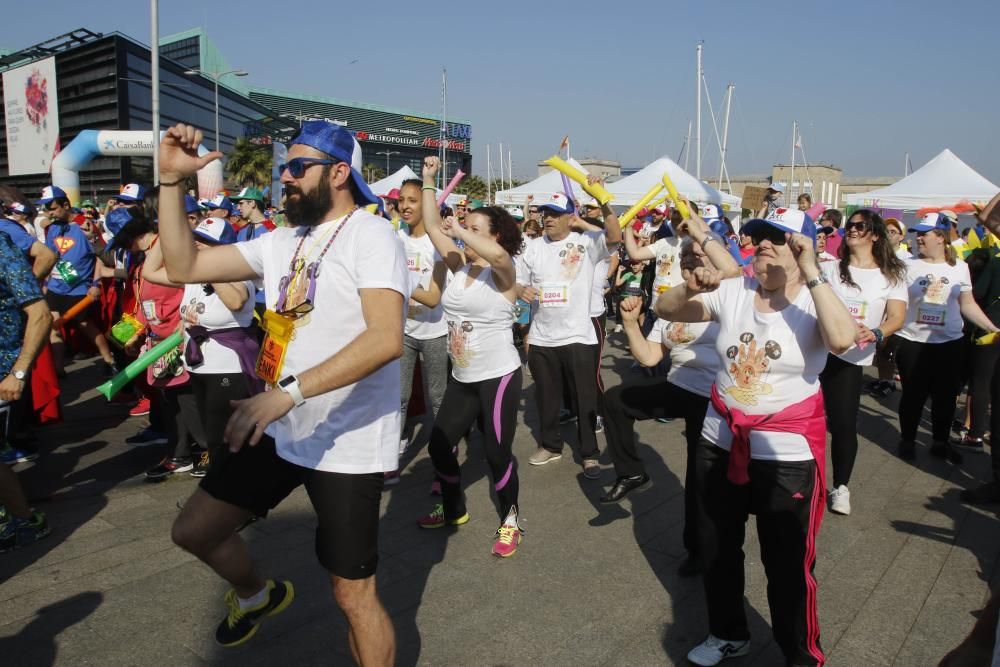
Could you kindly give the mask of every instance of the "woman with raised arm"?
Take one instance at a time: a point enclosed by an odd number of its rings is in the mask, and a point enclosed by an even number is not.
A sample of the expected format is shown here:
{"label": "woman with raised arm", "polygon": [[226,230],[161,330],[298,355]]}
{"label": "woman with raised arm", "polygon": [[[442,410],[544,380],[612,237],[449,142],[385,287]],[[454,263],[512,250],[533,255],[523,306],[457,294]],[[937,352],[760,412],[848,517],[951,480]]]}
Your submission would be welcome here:
{"label": "woman with raised arm", "polygon": [[830,511],[847,516],[851,511],[849,483],[858,449],[857,424],[864,368],[872,364],[876,347],[902,327],[906,316],[907,297],[906,266],[895,254],[884,222],[879,214],[867,209],[862,209],[853,213],[845,226],[845,235],[839,250],[839,261],[822,263],[823,273],[858,325],[854,345],[843,355],[830,354],[820,378],[831,439],[831,459],[833,470],[832,490],[829,495]]}
{"label": "woman with raised arm", "polygon": [[[442,493],[442,501],[431,513],[418,519],[420,527],[431,528],[465,524],[469,519],[460,480],[460,468],[457,454],[458,444],[478,417],[481,421],[485,440],[485,453],[492,475],[501,523],[491,553],[502,558],[514,555],[523,536],[519,523],[517,463],[512,451],[522,379],[520,357],[513,343],[512,327],[516,290],[514,258],[523,243],[517,222],[504,208],[494,206],[475,209],[467,214],[464,228],[452,219],[440,220],[434,184],[441,163],[436,156],[424,160],[422,193],[425,228],[438,253],[454,276],[442,294],[433,281],[425,293],[413,296],[430,307],[440,298],[448,331],[448,352],[452,362],[452,381],[448,385],[431,433],[429,450]],[[461,249],[454,241],[462,241]]]}
{"label": "woman with raised arm", "polygon": [[697,477],[700,519],[698,529],[709,620],[709,636],[687,656],[696,665],[714,665],[726,658],[748,653],[749,633],[744,604],[744,535],[749,513],[755,514],[768,591],[774,637],[789,664],[818,666],[825,661],[819,642],[814,570],[816,538],[825,503],[825,416],[819,377],[829,353],[842,354],[853,344],[857,326],[821,272],[814,253],[814,224],[799,210],[778,208],[766,219],[752,219],[743,226],[756,248],[753,263],[755,276],[723,280],[720,271],[697,267],[684,284],[665,292],[655,304],[658,316],[676,322],[719,322],[715,347],[721,363],[713,385],[697,455]]}

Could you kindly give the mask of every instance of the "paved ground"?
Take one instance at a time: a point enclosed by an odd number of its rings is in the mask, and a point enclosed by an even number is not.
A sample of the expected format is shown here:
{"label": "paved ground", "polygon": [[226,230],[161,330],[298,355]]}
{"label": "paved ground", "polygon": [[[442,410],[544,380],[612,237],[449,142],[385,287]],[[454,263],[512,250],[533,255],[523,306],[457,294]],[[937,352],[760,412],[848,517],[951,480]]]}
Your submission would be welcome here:
{"label": "paved ground", "polygon": [[[455,532],[421,532],[413,521],[432,504],[427,492],[433,474],[420,430],[400,485],[384,495],[379,588],[397,626],[400,665],[684,665],[686,651],[706,633],[700,580],[679,578],[684,467],[683,424],[647,422],[639,426],[639,439],[655,485],[611,510],[597,505],[597,498],[614,477],[609,466],[600,483],[586,480],[570,457],[544,467],[521,466],[522,507],[527,533],[521,551],[503,562],[488,554],[497,521],[478,437],[462,450],[472,521]],[[312,552],[314,521],[304,492],[296,492],[271,517],[244,531],[265,570],[293,580],[297,599],[288,612],[269,622],[246,648],[225,651],[212,643],[225,587],[206,568],[170,543],[169,525],[196,482],[187,476],[159,484],[145,484],[140,474],[164,454],[159,448],[131,449],[122,443],[141,424],[88,388],[100,383],[95,365],[82,361],[69,377],[66,423],[39,432],[43,459],[18,468],[35,505],[48,513],[54,531],[48,539],[0,559],[0,663],[28,667],[39,665],[347,665],[346,630]],[[987,593],[987,582],[1000,585],[1000,514],[961,506],[957,492],[987,477],[987,454],[971,455],[961,468],[930,460],[922,446],[915,467],[894,457],[896,438],[895,397],[881,404],[865,397],[858,426],[863,438],[852,487],[853,515],[826,517],[820,538],[818,566],[822,641],[833,666],[932,665],[967,633]],[[726,664],[765,666],[781,664],[781,656],[770,637],[764,578],[752,525],[746,550],[747,596],[753,635],[752,655]],[[606,382],[634,381],[618,335],[613,337],[603,364]],[[514,450],[523,462],[533,449],[533,388],[526,377],[525,409]]]}

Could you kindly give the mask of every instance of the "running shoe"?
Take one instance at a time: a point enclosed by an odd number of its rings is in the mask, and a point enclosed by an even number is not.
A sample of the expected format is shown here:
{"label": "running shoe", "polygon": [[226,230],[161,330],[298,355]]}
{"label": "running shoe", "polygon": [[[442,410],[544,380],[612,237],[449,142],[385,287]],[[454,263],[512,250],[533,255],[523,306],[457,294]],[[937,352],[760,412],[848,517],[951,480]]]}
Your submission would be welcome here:
{"label": "running shoe", "polygon": [[843,515],[847,515],[851,514],[850,495],[849,488],[845,485],[840,485],[830,491],[828,497],[830,504],[830,511],[837,514]]}
{"label": "running shoe", "polygon": [[603,420],[601,416],[597,416],[596,419],[595,430],[595,434],[604,432],[604,424]]}
{"label": "running shoe", "polygon": [[872,389],[870,393],[873,397],[882,398],[888,397],[891,394],[897,390],[895,382],[886,380],[884,381],[879,381],[878,385]]}
{"label": "running shoe", "polygon": [[163,445],[167,444],[168,438],[166,434],[153,430],[150,426],[139,431],[136,435],[126,438],[125,442],[130,445],[138,447],[157,445]]}
{"label": "running shoe", "polygon": [[468,512],[457,518],[453,519],[446,519],[444,515],[442,504],[437,504],[431,513],[420,517],[417,521],[420,527],[430,529],[440,528],[449,525],[459,526],[467,523],[470,519]]}
{"label": "running shoe", "polygon": [[247,609],[241,609],[235,589],[228,591],[224,599],[229,611],[218,627],[216,633],[216,641],[224,647],[234,647],[244,643],[253,637],[265,617],[274,616],[285,610],[294,599],[294,590],[291,581],[276,582],[269,579],[266,584],[268,592],[266,600],[257,606]]}
{"label": "running shoe", "polygon": [[614,328],[613,332],[616,333],[622,333],[623,331],[623,327],[621,324],[617,324]]}
{"label": "running shoe", "polygon": [[733,641],[721,639],[709,634],[705,641],[691,650],[686,657],[691,663],[704,667],[711,667],[718,664],[724,659],[746,655],[749,651],[750,644],[749,640]]}
{"label": "running shoe", "polygon": [[207,474],[210,462],[210,456],[208,452],[202,452],[200,456],[193,466],[190,472],[191,477],[202,478]]}
{"label": "running shoe", "polygon": [[584,477],[591,480],[600,479],[602,471],[598,461],[595,459],[584,459],[583,464],[582,463]]}
{"label": "running shoe", "polygon": [[129,412],[129,416],[133,417],[137,417],[149,415],[151,404],[149,399],[145,397],[140,397],[137,403]]}
{"label": "running shoe", "polygon": [[148,480],[161,480],[171,476],[174,474],[192,471],[195,466],[191,457],[179,457],[175,458],[167,456],[156,466],[148,470],[145,475]]}
{"label": "running shoe", "polygon": [[547,463],[561,459],[563,455],[559,452],[552,452],[540,446],[533,455],[528,458],[529,464],[538,466],[547,464]]}
{"label": "running shoe", "polygon": [[517,550],[523,535],[522,531],[515,525],[510,525],[504,522],[497,531],[496,538],[492,548],[492,554],[498,557],[505,558],[512,556]]}
{"label": "running shoe", "polygon": [[916,447],[914,441],[900,441],[899,446],[899,454],[901,459],[908,461],[912,461],[916,459]]}
{"label": "running shoe", "polygon": [[24,519],[16,517],[12,517],[0,526],[0,554],[19,548],[43,538],[50,534],[50,529],[45,514],[41,512],[34,512],[30,519]]}
{"label": "running shoe", "polygon": [[954,438],[951,445],[973,451],[984,451],[984,442],[983,438],[972,437],[967,433],[961,437]]}
{"label": "running shoe", "polygon": [[11,465],[33,461],[37,459],[38,455],[37,451],[31,451],[12,446],[8,443],[0,452],[0,459],[4,464]]}
{"label": "running shoe", "polygon": [[559,423],[564,424],[572,422],[577,420],[578,416],[570,410],[565,408],[560,408],[559,415]]}
{"label": "running shoe", "polygon": [[661,418],[656,418],[655,421],[660,423],[667,424],[668,424],[674,421],[674,418],[670,417],[659,417]]}

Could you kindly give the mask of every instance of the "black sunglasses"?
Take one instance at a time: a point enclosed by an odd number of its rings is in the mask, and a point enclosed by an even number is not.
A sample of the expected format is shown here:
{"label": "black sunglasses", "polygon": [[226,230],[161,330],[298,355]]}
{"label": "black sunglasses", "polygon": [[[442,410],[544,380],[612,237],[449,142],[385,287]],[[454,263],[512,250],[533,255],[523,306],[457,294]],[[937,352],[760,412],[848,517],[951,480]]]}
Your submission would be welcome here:
{"label": "black sunglasses", "polygon": [[295,158],[286,163],[279,165],[279,174],[284,172],[287,169],[292,177],[297,179],[303,176],[307,168],[316,165],[332,165],[337,164],[341,161],[301,157]]}
{"label": "black sunglasses", "polygon": [[55,202],[51,202],[45,205],[45,211],[53,211],[62,208],[62,204],[60,204]]}
{"label": "black sunglasses", "polygon": [[855,222],[848,222],[845,226],[845,232],[849,232],[855,230],[862,234],[871,231],[872,227],[870,223],[866,221],[857,221]]}
{"label": "black sunglasses", "polygon": [[751,241],[755,246],[759,245],[761,241],[765,240],[769,241],[772,245],[786,245],[786,239],[785,232],[769,225],[764,225],[759,228],[750,234]]}

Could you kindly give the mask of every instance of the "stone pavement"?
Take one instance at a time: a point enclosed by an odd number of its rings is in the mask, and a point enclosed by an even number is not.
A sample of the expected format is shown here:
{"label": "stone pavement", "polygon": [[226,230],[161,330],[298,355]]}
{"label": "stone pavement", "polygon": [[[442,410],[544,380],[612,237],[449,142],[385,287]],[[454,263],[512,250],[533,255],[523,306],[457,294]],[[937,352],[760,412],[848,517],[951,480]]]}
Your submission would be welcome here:
{"label": "stone pavement", "polygon": [[[428,492],[432,474],[423,427],[407,456],[401,484],[384,494],[379,589],[397,627],[399,665],[682,665],[686,651],[707,633],[700,579],[681,579],[684,448],[683,421],[639,424],[639,439],[654,485],[613,508],[599,506],[596,499],[614,478],[608,465],[600,482],[586,481],[570,456],[543,467],[521,466],[521,503],[527,534],[518,555],[502,562],[488,553],[497,522],[479,437],[462,450],[471,521],[456,531],[420,531],[414,520],[434,503]],[[145,484],[141,474],[164,454],[160,447],[132,449],[122,443],[141,423],[90,389],[101,381],[95,364],[81,361],[72,370],[66,391],[66,422],[38,432],[43,458],[17,469],[35,505],[48,513],[53,535],[23,550],[0,556],[0,664],[33,667],[37,665],[349,665],[345,625],[313,554],[314,521],[306,495],[299,489],[267,519],[243,531],[265,572],[293,580],[297,599],[287,612],[267,622],[248,646],[224,651],[212,641],[226,587],[205,567],[171,544],[169,533],[178,506],[196,486],[188,475],[160,484]],[[930,458],[922,445],[916,466],[896,458],[896,396],[880,403],[865,397],[859,422],[862,443],[851,489],[854,512],[849,518],[827,514],[820,534],[817,565],[822,641],[832,666],[933,665],[966,635],[987,595],[987,583],[999,584],[1000,514],[966,507],[958,502],[958,491],[986,479],[989,467],[987,454],[967,455],[965,465],[954,467]],[[779,666],[781,657],[769,634],[765,583],[752,521],[746,545],[747,599],[753,637],[751,654],[726,665]],[[612,335],[602,367],[607,385],[636,381],[620,335]],[[533,386],[526,375],[522,418],[514,451],[523,463],[534,448]]]}

